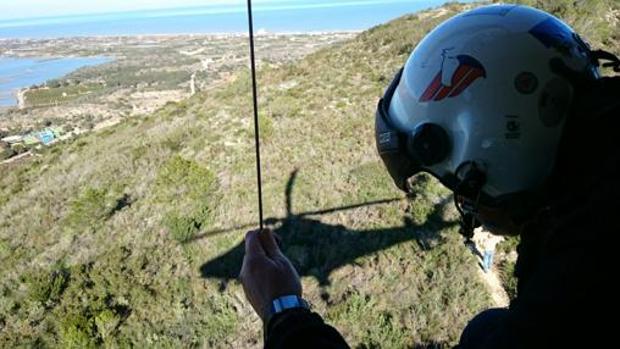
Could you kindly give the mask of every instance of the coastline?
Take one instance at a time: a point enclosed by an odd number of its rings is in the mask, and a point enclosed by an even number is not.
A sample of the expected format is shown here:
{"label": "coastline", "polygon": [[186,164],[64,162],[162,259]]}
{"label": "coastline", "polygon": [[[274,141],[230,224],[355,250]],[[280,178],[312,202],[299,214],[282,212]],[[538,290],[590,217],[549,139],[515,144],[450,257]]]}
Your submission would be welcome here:
{"label": "coastline", "polygon": [[[33,40],[19,39],[4,40],[0,46],[0,59],[7,59],[3,67],[4,82],[0,87],[5,92],[3,101],[8,107],[0,109],[0,126],[7,125],[19,129],[29,129],[51,120],[56,125],[62,125],[72,129],[91,129],[100,124],[105,124],[115,117],[130,117],[149,114],[169,103],[178,102],[230,78],[231,74],[247,65],[247,33],[171,34],[167,33],[150,35],[100,36]],[[276,33],[261,31],[257,32],[257,50],[264,53],[264,59],[271,64],[279,64],[295,60],[330,44],[353,38],[359,31],[343,31],[284,32]],[[74,61],[38,62],[65,58],[78,58]],[[33,88],[53,79],[47,89]],[[100,57],[106,60],[88,60]]]}
{"label": "coastline", "polygon": [[[93,58],[94,59],[103,58],[107,61],[100,64],[108,64],[122,58],[116,56],[115,52],[93,51],[92,47],[106,47],[111,43],[123,46],[131,46],[138,42],[151,41],[153,45],[158,45],[170,39],[207,40],[219,41],[224,40],[245,40],[248,33],[237,32],[239,33],[197,33],[175,34],[168,33],[158,34],[132,34],[119,36],[113,35],[66,37],[49,39],[4,38],[0,40],[4,45],[0,50],[0,58],[15,59],[27,59],[44,60]],[[355,36],[363,30],[314,31],[304,32],[293,31],[281,32],[270,32],[259,29],[256,33],[256,37],[275,40],[287,38],[301,37],[312,38],[335,36]],[[5,107],[9,108],[16,108],[22,110],[26,107],[26,96],[32,83],[28,83],[21,86],[17,86],[12,89],[13,102]],[[74,71],[53,78],[63,79]],[[57,50],[56,47],[71,48],[67,51]],[[118,44],[122,41],[131,41],[131,43],[125,42]]]}
{"label": "coastline", "polygon": [[[163,38],[186,37],[212,37],[217,39],[228,38],[236,38],[248,36],[248,31],[240,31],[238,32],[198,32],[176,33],[161,33],[139,34],[103,35],[88,35],[66,36],[34,37],[18,37],[14,38],[0,37],[0,42],[29,42],[34,43],[42,41],[57,40],[76,40],[99,39],[132,38]],[[305,35],[312,36],[332,35],[341,34],[358,34],[364,32],[366,29],[352,29],[316,31],[262,31],[265,29],[257,28],[254,34],[257,37],[297,36]],[[0,57],[4,56],[9,57],[16,57],[0,52]]]}

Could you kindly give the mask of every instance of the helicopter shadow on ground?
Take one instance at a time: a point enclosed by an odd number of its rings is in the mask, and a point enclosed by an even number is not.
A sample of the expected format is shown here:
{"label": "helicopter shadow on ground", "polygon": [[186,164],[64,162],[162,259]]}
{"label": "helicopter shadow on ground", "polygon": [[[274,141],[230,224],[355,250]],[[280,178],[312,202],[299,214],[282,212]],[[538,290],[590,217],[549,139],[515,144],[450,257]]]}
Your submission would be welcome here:
{"label": "helicopter shadow on ground", "polygon": [[[438,212],[445,202],[435,206],[435,211],[423,225],[416,225],[407,217],[403,217],[403,224],[399,226],[366,230],[350,229],[343,225],[328,224],[310,216],[317,216],[348,209],[403,200],[402,198],[383,200],[355,205],[298,214],[292,213],[292,193],[297,171],[293,171],[288,182],[286,192],[287,216],[283,218],[269,218],[264,221],[268,225],[280,224],[274,231],[279,237],[283,253],[288,256],[301,276],[314,276],[321,286],[328,285],[330,274],[335,270],[345,265],[353,263],[357,258],[375,253],[401,243],[415,239],[422,249],[428,249],[440,239],[439,231],[458,223],[442,221]],[[229,251],[202,265],[200,269],[202,277],[219,279],[225,282],[238,277],[244,254],[244,244],[242,242]],[[205,233],[200,238],[210,237],[214,233]]]}

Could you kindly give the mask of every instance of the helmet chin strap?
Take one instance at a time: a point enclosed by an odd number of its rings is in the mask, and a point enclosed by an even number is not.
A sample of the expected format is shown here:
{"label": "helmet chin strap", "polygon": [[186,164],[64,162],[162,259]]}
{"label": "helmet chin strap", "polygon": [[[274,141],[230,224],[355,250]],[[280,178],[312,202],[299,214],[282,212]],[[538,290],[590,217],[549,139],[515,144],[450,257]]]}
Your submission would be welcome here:
{"label": "helmet chin strap", "polygon": [[472,209],[466,208],[464,203],[462,208],[457,200],[455,195],[455,204],[461,216],[461,219],[459,232],[465,239],[466,244],[470,242],[474,235],[474,229],[480,226],[480,222],[476,218],[476,209],[475,207]]}
{"label": "helmet chin strap", "polygon": [[454,202],[457,209],[461,216],[460,228],[459,232],[465,239],[466,244],[470,243],[473,237],[475,228],[481,226],[481,222],[476,217],[479,208],[480,198],[482,192],[482,188],[486,182],[486,175],[474,161],[468,161],[461,164],[455,172],[456,178],[461,178],[462,171],[462,177],[456,186],[454,192]]}

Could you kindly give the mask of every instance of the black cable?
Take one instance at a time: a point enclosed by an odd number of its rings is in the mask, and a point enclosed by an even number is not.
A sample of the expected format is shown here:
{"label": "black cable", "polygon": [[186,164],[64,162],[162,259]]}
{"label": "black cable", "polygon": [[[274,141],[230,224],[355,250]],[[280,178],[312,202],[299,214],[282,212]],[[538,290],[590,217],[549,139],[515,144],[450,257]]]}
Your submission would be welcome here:
{"label": "black cable", "polygon": [[609,62],[607,63],[602,63],[602,66],[612,68],[615,72],[620,73],[620,59],[612,53],[602,50],[595,50],[590,52],[597,65],[601,65],[601,60]]}
{"label": "black cable", "polygon": [[[475,161],[467,161],[459,165],[455,171],[455,178],[461,178],[460,173],[470,165],[470,168],[463,175],[459,183],[455,186],[454,193],[454,204],[461,217],[461,225],[460,234],[464,236],[466,244],[470,243],[474,233],[474,229],[481,225],[476,218],[480,201],[482,187],[486,180],[484,176],[477,167]],[[463,202],[459,202],[458,197],[463,196]],[[472,196],[476,198],[472,201]]]}
{"label": "black cable", "polygon": [[261,231],[263,230],[263,213],[262,190],[261,170],[260,151],[259,123],[258,114],[258,108],[257,85],[256,77],[255,56],[254,39],[253,22],[252,7],[251,0],[247,0],[248,14],[249,37],[250,43],[251,73],[252,81],[253,103],[255,134],[256,165],[257,173],[258,195],[259,217],[259,223]]}

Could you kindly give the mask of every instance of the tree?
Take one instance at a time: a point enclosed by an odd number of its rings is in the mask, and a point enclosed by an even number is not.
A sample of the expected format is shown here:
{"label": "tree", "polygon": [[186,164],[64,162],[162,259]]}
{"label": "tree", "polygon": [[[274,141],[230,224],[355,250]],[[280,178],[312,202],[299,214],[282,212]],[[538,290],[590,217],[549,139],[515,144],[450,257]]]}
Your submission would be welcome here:
{"label": "tree", "polygon": [[16,155],[16,153],[8,144],[4,142],[0,142],[0,161],[8,159]]}

